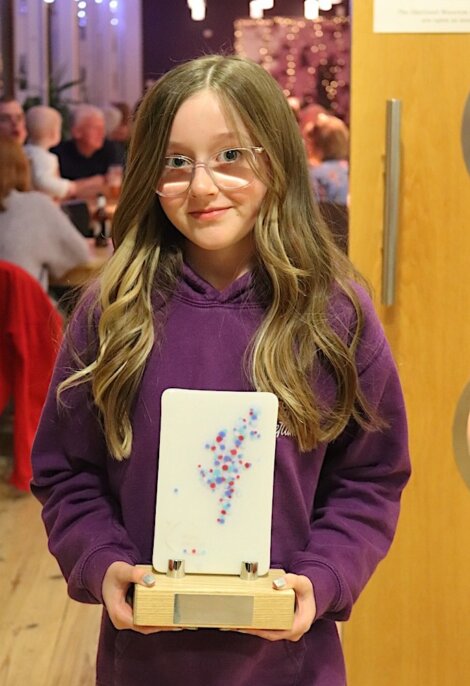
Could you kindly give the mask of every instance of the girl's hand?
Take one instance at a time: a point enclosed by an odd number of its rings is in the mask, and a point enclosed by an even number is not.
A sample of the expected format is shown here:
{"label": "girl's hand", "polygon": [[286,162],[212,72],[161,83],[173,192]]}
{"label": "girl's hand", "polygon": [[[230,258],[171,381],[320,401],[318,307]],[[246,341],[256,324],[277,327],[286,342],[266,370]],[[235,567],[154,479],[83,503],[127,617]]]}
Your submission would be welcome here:
{"label": "girl's hand", "polygon": [[288,630],[239,630],[243,633],[254,635],[264,638],[271,641],[277,641],[281,640],[298,641],[309,630],[315,618],[316,612],[316,603],[312,583],[306,576],[293,574],[288,574],[279,578],[273,586],[279,592],[290,588],[294,590],[296,597],[296,607],[292,627]]}
{"label": "girl's hand", "polygon": [[104,603],[112,623],[117,630],[128,629],[144,634],[156,633],[162,631],[180,631],[179,627],[138,626],[134,624],[132,608],[125,598],[131,584],[138,583],[146,587],[153,586],[155,582],[155,577],[141,569],[124,562],[119,561],[111,564],[107,570],[103,580],[102,593]]}

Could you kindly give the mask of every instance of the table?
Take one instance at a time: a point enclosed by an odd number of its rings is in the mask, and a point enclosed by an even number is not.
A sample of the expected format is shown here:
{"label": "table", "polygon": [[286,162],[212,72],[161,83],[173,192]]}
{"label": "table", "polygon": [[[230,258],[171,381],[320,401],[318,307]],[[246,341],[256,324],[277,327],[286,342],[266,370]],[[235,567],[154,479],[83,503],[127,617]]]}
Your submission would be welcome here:
{"label": "table", "polygon": [[113,253],[113,246],[110,239],[107,246],[103,247],[96,246],[94,237],[86,239],[88,244],[90,257],[89,261],[74,268],[59,278],[50,277],[50,285],[54,287],[64,287],[68,288],[79,287],[84,285],[98,274],[100,270],[106,263]]}

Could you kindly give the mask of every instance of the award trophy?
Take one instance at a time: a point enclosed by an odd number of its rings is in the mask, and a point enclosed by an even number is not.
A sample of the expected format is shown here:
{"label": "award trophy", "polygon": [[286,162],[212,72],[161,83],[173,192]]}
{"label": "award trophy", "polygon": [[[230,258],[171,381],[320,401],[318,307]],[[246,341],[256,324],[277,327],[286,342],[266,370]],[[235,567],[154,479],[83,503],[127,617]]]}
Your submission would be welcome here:
{"label": "award trophy", "polygon": [[279,591],[273,589],[272,581],[285,573],[279,569],[269,569],[275,447],[278,399],[270,393],[167,389],[162,396],[162,407],[154,543],[152,566],[143,567],[157,576],[153,588],[136,584],[134,590],[134,622],[139,625],[224,628],[287,629],[292,626],[296,594],[290,589]]}

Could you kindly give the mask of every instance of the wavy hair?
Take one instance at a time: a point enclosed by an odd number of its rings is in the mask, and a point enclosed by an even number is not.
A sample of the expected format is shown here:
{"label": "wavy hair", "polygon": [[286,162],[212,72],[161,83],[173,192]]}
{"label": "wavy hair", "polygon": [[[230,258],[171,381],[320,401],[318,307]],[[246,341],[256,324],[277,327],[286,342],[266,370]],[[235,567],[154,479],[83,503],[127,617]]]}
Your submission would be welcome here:
{"label": "wavy hair", "polygon": [[[257,263],[255,276],[267,302],[263,319],[245,357],[254,388],[275,393],[280,401],[280,416],[304,452],[339,435],[353,415],[363,426],[373,426],[374,418],[361,394],[354,356],[362,329],[362,311],[350,281],[355,272],[346,257],[337,249],[319,215],[310,186],[304,146],[288,102],[275,80],[261,66],[236,56],[206,56],[181,65],[164,75],[151,89],[140,104],[133,130],[124,183],[113,223],[114,254],[100,277],[97,305],[99,313],[97,327],[98,346],[91,362],[84,362],[59,387],[58,392],[84,382],[90,382],[93,399],[100,412],[109,451],[118,460],[129,456],[132,445],[131,411],[148,356],[160,336],[164,306],[177,281],[183,260],[183,241],[162,210],[155,189],[162,171],[172,122],[181,104],[195,93],[208,88],[219,97],[227,118],[242,123],[253,145],[264,147],[266,157],[267,190],[254,229]],[[357,326],[347,342],[332,329],[327,310],[334,288],[340,288],[354,304]],[[318,365],[327,365],[337,383],[337,395],[331,407],[324,406],[316,395],[313,381]],[[155,293],[159,293],[159,306],[155,309]]]}
{"label": "wavy hair", "polygon": [[12,138],[0,136],[0,212],[7,210],[4,202],[12,190],[17,190],[21,192],[29,191],[31,187],[30,166],[22,145]]}

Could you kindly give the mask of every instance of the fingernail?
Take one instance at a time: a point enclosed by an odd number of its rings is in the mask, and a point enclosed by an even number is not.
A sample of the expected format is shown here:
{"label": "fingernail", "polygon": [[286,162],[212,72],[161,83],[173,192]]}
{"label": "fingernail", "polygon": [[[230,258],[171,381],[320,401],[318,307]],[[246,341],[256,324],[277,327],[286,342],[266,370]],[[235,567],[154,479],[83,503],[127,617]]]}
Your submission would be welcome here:
{"label": "fingernail", "polygon": [[145,574],[142,579],[143,583],[147,586],[152,586],[154,585],[156,581],[156,577],[152,574],[148,573],[150,574]]}
{"label": "fingernail", "polygon": [[286,586],[286,582],[284,578],[280,577],[282,578],[275,579],[273,582],[273,584],[274,588],[279,590],[280,589],[284,588]]}

